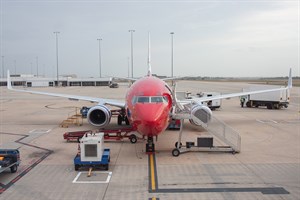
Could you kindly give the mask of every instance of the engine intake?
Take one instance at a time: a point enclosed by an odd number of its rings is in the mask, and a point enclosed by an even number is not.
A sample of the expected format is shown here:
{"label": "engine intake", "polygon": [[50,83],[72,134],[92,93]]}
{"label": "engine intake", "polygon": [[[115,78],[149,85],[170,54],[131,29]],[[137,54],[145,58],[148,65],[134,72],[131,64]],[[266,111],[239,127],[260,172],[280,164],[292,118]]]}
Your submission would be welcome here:
{"label": "engine intake", "polygon": [[91,107],[88,112],[87,115],[88,122],[93,125],[99,127],[103,127],[109,124],[111,119],[112,114],[111,113],[110,109],[103,105],[96,105],[98,106]]}
{"label": "engine intake", "polygon": [[191,114],[192,118],[190,120],[191,123],[198,126],[201,126],[205,124],[205,125],[211,120],[212,112],[208,107],[203,105],[197,104],[191,108]]}

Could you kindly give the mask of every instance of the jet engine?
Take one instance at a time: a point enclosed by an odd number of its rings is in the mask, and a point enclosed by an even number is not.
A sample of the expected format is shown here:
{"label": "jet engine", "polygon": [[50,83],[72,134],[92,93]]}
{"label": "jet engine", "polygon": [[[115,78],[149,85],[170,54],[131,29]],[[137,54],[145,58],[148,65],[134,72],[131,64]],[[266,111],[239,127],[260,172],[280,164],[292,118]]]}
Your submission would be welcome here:
{"label": "jet engine", "polygon": [[206,106],[201,104],[196,104],[192,106],[191,111],[191,118],[190,120],[191,124],[198,126],[206,125],[211,119],[212,112],[209,107]]}
{"label": "jet engine", "polygon": [[99,127],[103,127],[109,124],[111,119],[112,114],[111,113],[110,109],[103,105],[96,105],[98,106],[91,107],[88,112],[87,115],[88,122],[93,125]]}

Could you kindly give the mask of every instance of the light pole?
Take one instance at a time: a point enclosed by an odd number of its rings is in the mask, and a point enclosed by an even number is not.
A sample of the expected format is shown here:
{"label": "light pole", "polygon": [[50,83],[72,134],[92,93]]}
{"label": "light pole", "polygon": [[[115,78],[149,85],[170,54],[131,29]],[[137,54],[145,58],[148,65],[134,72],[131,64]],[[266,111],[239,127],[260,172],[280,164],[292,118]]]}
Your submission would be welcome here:
{"label": "light pole", "polygon": [[54,33],[56,36],[56,58],[57,72],[57,86],[59,86],[59,75],[58,60],[58,34],[61,32],[56,32],[58,31],[54,32]]}
{"label": "light pole", "polygon": [[175,76],[174,75],[174,74],[173,71],[174,73],[173,68],[173,58],[174,60],[173,53],[173,40],[174,32],[170,32],[171,36],[171,77]]}
{"label": "light pole", "polygon": [[32,76],[33,74],[33,66],[31,65],[33,65],[31,61],[30,66],[31,64],[30,72]]}
{"label": "light pole", "polygon": [[133,32],[135,32],[135,30],[129,30],[129,31],[131,34],[131,76],[133,79]]}
{"label": "light pole", "polygon": [[45,64],[43,64],[43,72],[42,76],[45,77],[46,77],[45,72],[45,67],[46,69]]}
{"label": "light pole", "polygon": [[2,78],[4,78],[4,56],[2,56]]}
{"label": "light pole", "polygon": [[37,78],[39,76],[38,65],[38,55],[36,58],[37,73]]}
{"label": "light pole", "polygon": [[102,77],[101,74],[101,43],[102,39],[100,38],[96,40],[100,41],[99,42],[99,69],[100,79]]}
{"label": "light pole", "polygon": [[16,64],[16,60],[14,60],[14,65],[15,75],[17,74],[16,70],[17,72],[16,67],[17,69]]}
{"label": "light pole", "polygon": [[130,77],[130,59],[131,58],[127,57],[128,69],[128,77]]}

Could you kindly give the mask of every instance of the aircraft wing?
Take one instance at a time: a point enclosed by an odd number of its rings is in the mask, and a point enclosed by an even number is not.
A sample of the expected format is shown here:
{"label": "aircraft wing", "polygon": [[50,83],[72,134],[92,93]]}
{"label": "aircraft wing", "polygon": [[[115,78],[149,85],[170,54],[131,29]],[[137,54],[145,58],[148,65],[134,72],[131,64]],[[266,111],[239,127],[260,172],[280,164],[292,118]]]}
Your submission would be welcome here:
{"label": "aircraft wing", "polygon": [[170,77],[166,78],[162,78],[161,80],[166,81],[172,80],[176,80],[184,78],[185,77]]}
{"label": "aircraft wing", "polygon": [[222,99],[226,99],[234,97],[239,97],[241,96],[255,94],[264,93],[276,91],[287,90],[291,88],[292,88],[292,83],[291,68],[289,72],[288,86],[279,88],[271,89],[261,90],[245,92],[236,93],[228,94],[219,95],[208,97],[195,98],[188,100],[179,101],[177,102],[184,103],[185,103],[193,101],[199,103],[205,102],[208,101]]}
{"label": "aircraft wing", "polygon": [[22,92],[34,94],[45,95],[50,96],[67,98],[70,100],[81,100],[93,102],[103,105],[101,104],[104,104],[118,107],[123,108],[125,107],[125,102],[120,101],[111,99],[107,99],[94,97],[84,96],[71,95],[65,94],[53,93],[37,91],[29,90],[24,90],[12,88],[9,70],[7,73],[7,88],[10,90],[18,92]]}
{"label": "aircraft wing", "polygon": [[137,78],[123,77],[112,77],[115,78],[128,81],[137,81],[138,79]]}

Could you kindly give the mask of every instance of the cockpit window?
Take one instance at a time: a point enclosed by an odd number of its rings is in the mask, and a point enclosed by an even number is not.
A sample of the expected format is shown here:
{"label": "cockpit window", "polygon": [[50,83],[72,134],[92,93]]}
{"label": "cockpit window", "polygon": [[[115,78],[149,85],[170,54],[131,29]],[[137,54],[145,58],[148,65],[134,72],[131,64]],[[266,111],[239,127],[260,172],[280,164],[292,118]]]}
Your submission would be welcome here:
{"label": "cockpit window", "polygon": [[138,103],[167,103],[168,101],[166,97],[162,96],[137,96],[133,98],[132,102],[133,104]]}
{"label": "cockpit window", "polygon": [[140,103],[149,103],[150,102],[150,98],[146,96],[139,96],[137,102]]}
{"label": "cockpit window", "polygon": [[151,102],[153,103],[157,103],[162,102],[162,97],[154,96],[156,97],[151,97]]}
{"label": "cockpit window", "polygon": [[160,96],[154,96],[156,97],[151,97],[151,103],[162,103],[163,102],[163,98]]}
{"label": "cockpit window", "polygon": [[135,95],[132,100],[132,103],[133,105],[136,104],[137,100],[137,97]]}
{"label": "cockpit window", "polygon": [[163,96],[163,102],[168,103],[168,100],[166,96]]}

